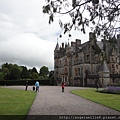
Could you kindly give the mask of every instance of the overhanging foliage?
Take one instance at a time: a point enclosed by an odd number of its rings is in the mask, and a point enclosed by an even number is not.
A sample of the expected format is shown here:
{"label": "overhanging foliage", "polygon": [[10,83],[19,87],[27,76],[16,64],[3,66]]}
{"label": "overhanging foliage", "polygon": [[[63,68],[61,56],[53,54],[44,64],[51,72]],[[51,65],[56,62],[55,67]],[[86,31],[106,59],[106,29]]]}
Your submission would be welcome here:
{"label": "overhanging foliage", "polygon": [[[70,0],[46,0],[46,5],[43,6],[43,13],[48,14],[49,16],[49,23],[51,23],[53,22],[55,17],[59,14],[64,15],[69,15],[70,17],[69,21],[66,23],[60,20],[59,22],[60,26],[64,32],[64,34],[68,32],[71,37],[70,32],[72,29],[79,30],[84,33],[86,33],[87,30],[86,30],[88,26],[90,28],[92,32],[95,32],[95,34],[102,37],[106,36],[107,37],[114,36],[117,32],[118,34],[120,29],[119,25],[120,21],[120,15],[119,17],[120,11],[120,0]],[[61,35],[60,36],[61,38]]]}

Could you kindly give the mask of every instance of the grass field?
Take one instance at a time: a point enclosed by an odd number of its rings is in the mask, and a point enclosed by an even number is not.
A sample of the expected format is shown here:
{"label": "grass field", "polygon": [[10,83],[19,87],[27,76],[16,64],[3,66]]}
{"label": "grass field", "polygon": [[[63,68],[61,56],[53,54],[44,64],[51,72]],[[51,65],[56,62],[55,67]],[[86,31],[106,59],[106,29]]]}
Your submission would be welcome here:
{"label": "grass field", "polygon": [[35,98],[36,94],[36,92],[31,91],[17,90],[13,89],[5,88],[0,87],[0,115],[20,115],[21,117],[25,117],[27,114]]}
{"label": "grass field", "polygon": [[87,89],[83,90],[72,90],[71,93],[72,93],[85,98],[87,99],[103,105],[109,107],[118,111],[120,111],[120,95],[114,94],[110,94],[95,92],[95,89]]}

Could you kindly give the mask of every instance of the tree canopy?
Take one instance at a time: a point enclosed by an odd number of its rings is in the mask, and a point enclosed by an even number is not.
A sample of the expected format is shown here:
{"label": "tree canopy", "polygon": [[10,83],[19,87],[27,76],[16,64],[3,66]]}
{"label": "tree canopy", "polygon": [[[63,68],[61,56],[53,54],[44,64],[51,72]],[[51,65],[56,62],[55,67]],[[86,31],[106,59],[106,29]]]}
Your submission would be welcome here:
{"label": "tree canopy", "polygon": [[26,79],[29,78],[29,71],[28,71],[26,66],[22,66],[23,70],[22,68],[21,77],[22,79]]}
{"label": "tree canopy", "polygon": [[48,72],[48,67],[44,66],[40,68],[40,76],[43,76],[44,77],[48,75],[49,71]]}
{"label": "tree canopy", "polygon": [[2,64],[0,71],[0,80],[18,80],[23,79],[21,80],[29,79],[33,79],[35,80],[40,79],[45,80],[49,79],[48,75],[49,71],[48,72],[48,67],[44,66],[43,65],[40,69],[40,72],[38,73],[36,68],[34,67],[31,69],[27,69],[27,67],[25,66],[19,66],[16,64],[8,63],[10,64],[6,63],[4,64]]}
{"label": "tree canopy", "polygon": [[[70,31],[73,29],[78,30],[79,30],[84,33],[86,33],[86,30],[88,26],[91,30],[93,32],[98,36],[102,37],[106,36],[107,38],[112,37],[117,33],[119,32],[120,28],[119,24],[120,22],[120,15],[119,17],[120,11],[120,0],[46,0],[46,5],[43,6],[43,13],[48,14],[49,16],[49,24],[53,22],[55,17],[59,14],[64,15],[69,15],[70,17],[69,21],[66,24],[65,22],[60,20],[59,23],[60,26],[64,32],[64,34],[67,33],[69,33],[69,37],[71,37]],[[62,35],[59,36],[62,37]]]}

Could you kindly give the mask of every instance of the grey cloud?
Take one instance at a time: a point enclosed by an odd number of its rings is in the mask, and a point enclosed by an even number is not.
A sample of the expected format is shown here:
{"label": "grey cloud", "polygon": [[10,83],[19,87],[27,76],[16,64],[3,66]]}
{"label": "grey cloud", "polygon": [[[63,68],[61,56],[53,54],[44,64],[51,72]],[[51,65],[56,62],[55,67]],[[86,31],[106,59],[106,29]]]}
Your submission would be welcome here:
{"label": "grey cloud", "polygon": [[[56,18],[53,24],[49,25],[48,22],[48,16],[42,14],[42,7],[46,1],[40,0],[0,0],[0,64],[2,64],[6,62],[10,62],[31,67],[35,66],[35,67],[39,68],[44,65],[48,66],[50,70],[51,69],[54,69],[54,49],[57,41],[57,37],[59,36],[60,31],[61,31],[59,27],[58,20],[60,18]],[[64,35],[59,41],[60,43],[63,42],[67,41],[68,37],[68,35]],[[79,32],[77,33],[72,32],[75,33],[71,39],[74,40],[74,38],[79,37],[79,35],[81,39],[81,36]]]}
{"label": "grey cloud", "polygon": [[48,64],[49,69],[53,69],[53,53],[55,45],[55,43],[44,40],[41,39],[37,37],[33,34],[24,33],[20,35],[12,38],[9,41],[5,42],[1,42],[0,46],[1,50],[0,53],[1,58],[0,61],[3,62],[16,62],[20,64],[23,64],[27,66],[36,66],[40,67],[46,64],[47,66]]}

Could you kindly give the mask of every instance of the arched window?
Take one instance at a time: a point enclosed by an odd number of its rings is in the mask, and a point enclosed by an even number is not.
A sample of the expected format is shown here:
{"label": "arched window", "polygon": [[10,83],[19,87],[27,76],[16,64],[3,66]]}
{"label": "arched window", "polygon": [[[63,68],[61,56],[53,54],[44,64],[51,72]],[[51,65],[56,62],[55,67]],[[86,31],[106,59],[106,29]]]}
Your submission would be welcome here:
{"label": "arched window", "polygon": [[61,59],[60,61],[60,68],[61,66]]}

